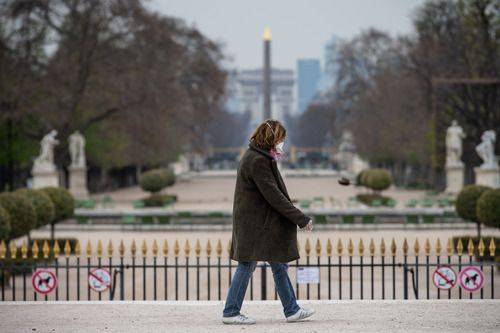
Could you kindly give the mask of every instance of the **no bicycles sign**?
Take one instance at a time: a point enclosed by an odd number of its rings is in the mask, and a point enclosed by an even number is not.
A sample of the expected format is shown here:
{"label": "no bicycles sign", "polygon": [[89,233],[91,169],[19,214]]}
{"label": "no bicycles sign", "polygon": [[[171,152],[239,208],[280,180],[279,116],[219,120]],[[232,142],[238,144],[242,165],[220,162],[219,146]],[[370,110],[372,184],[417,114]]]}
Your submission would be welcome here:
{"label": "no bicycles sign", "polygon": [[446,265],[442,265],[437,267],[433,274],[433,281],[435,286],[440,289],[444,290],[448,290],[454,287],[457,281],[457,276],[455,272],[451,267]]}
{"label": "no bicycles sign", "polygon": [[99,292],[101,292],[107,290],[111,285],[111,276],[109,272],[105,269],[101,268],[97,268],[90,271],[88,277],[89,287],[93,290]]}

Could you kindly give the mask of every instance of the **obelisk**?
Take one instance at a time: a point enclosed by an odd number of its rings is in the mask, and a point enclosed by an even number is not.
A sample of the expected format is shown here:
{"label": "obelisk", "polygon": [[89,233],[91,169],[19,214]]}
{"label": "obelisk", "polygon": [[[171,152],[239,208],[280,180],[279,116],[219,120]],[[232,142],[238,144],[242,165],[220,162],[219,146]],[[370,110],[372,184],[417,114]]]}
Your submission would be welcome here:
{"label": "obelisk", "polygon": [[270,119],[272,115],[271,114],[271,36],[270,29],[266,28],[264,32],[264,57],[263,80],[263,120]]}

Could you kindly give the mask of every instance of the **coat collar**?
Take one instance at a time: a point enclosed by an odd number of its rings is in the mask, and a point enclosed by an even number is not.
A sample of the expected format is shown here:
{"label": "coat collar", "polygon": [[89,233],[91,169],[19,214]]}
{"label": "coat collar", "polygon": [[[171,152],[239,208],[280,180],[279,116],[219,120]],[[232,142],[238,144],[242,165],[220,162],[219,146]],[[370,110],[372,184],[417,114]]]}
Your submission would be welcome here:
{"label": "coat collar", "polygon": [[273,156],[269,153],[271,152],[265,150],[261,148],[256,145],[253,139],[249,142],[249,147],[254,150],[260,153],[273,160],[274,160]]}

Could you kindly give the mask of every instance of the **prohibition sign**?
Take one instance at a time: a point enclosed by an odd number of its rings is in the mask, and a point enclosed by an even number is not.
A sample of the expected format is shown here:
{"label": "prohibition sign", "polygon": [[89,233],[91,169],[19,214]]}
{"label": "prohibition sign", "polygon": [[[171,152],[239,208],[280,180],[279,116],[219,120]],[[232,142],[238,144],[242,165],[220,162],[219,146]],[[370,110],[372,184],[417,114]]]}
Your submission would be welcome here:
{"label": "prohibition sign", "polygon": [[474,292],[480,289],[484,286],[484,275],[481,270],[474,266],[467,266],[460,272],[459,277],[460,284],[463,289],[470,292]]}
{"label": "prohibition sign", "polygon": [[88,279],[89,287],[95,291],[100,292],[107,290],[111,285],[111,276],[109,272],[105,269],[101,268],[96,268],[92,270],[89,273]]}
{"label": "prohibition sign", "polygon": [[49,293],[54,290],[57,284],[57,278],[55,274],[51,271],[46,269],[37,269],[32,277],[32,285],[35,291],[38,293],[45,295]]}
{"label": "prohibition sign", "polygon": [[433,281],[435,286],[440,289],[444,290],[448,290],[454,287],[457,281],[455,271],[449,266],[445,265],[441,265],[436,268],[433,274]]}

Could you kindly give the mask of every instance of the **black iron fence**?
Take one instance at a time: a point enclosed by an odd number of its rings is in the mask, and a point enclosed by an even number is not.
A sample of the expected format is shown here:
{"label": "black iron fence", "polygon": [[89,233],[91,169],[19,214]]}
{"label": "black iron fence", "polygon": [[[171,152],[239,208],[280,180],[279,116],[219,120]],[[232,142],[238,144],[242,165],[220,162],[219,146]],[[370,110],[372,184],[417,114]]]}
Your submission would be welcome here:
{"label": "black iron fence", "polygon": [[[110,240],[105,248],[99,239],[95,252],[89,240],[83,254],[78,241],[72,249],[68,240],[61,248],[57,241],[51,247],[46,240],[40,250],[36,241],[30,249],[24,244],[18,249],[13,241],[8,246],[2,241],[0,245],[1,301],[46,300],[219,300],[224,299],[237,263],[228,257],[230,241],[224,257],[222,243],[219,238],[214,253],[209,239],[203,252],[198,239],[193,250],[186,239],[182,255],[179,241],[175,240],[172,254],[166,239],[160,248],[155,239],[150,249],[144,240],[139,248],[133,239],[128,250],[122,240],[116,252]],[[324,249],[319,238],[313,248],[307,239],[300,259],[289,263],[289,272],[298,299],[365,299],[498,298],[498,276],[500,263],[494,261],[496,246],[494,240],[480,240],[476,247],[470,238],[465,248],[460,239],[456,245],[450,238],[444,247],[438,238],[433,248],[427,238],[422,248],[417,238],[411,249],[405,238],[400,248],[393,239],[388,247],[383,238],[376,248],[374,240],[370,240],[366,249],[362,239],[355,245],[350,238],[345,249],[342,240],[338,240],[336,246],[328,239]],[[278,299],[269,264],[262,261],[258,266],[250,281],[246,299]],[[477,282],[477,288],[465,288],[458,280],[466,269],[475,274],[473,284]],[[297,273],[305,268],[317,272],[315,281],[304,283]]]}

